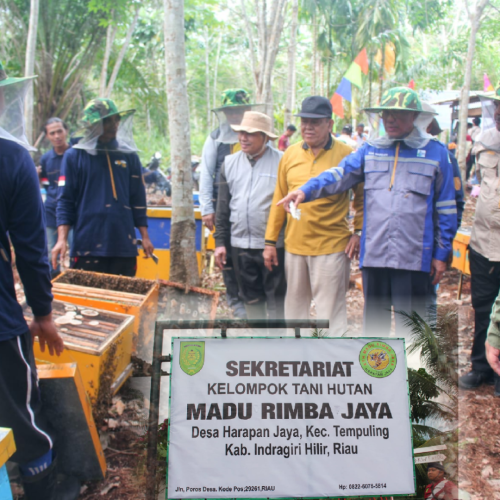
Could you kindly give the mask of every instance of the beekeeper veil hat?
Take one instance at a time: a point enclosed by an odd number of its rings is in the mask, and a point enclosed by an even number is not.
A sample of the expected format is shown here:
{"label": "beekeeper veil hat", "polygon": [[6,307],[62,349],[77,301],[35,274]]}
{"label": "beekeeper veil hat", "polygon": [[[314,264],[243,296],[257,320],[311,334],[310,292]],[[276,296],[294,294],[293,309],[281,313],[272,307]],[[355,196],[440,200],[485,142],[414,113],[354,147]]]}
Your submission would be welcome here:
{"label": "beekeeper veil hat", "polygon": [[30,85],[36,76],[20,78],[8,77],[6,72],[2,63],[0,61],[0,138],[6,139],[18,143],[30,151],[36,151],[36,149],[29,144],[25,129],[24,108],[25,98]]}
{"label": "beekeeper veil hat", "polygon": [[263,113],[265,112],[265,104],[260,104],[250,103],[250,97],[248,93],[245,89],[227,89],[222,92],[222,106],[212,110],[217,117],[219,125],[218,130],[212,133],[212,137],[216,142],[226,144],[234,144],[238,142],[238,136],[231,126],[237,126],[241,124],[245,112],[250,111],[257,111]]}
{"label": "beekeeper veil hat", "polygon": [[[437,113],[429,106],[428,108],[424,107],[418,95],[414,90],[407,87],[395,87],[386,91],[383,95],[379,106],[364,108],[370,122],[372,132],[368,141],[371,145],[381,148],[389,148],[397,141],[401,141],[411,148],[419,149],[425,147],[432,138],[427,132],[427,128]],[[389,137],[385,132],[381,116],[384,111],[412,111],[417,113],[413,130],[405,137],[400,139]]]}
{"label": "beekeeper veil hat", "polygon": [[[111,99],[103,98],[95,98],[88,103],[83,112],[80,130],[75,133],[74,136],[82,136],[78,143],[72,146],[77,149],[83,149],[91,154],[95,154],[99,151],[109,150],[118,151],[125,153],[130,153],[138,151],[133,136],[133,116],[135,109],[123,111],[119,111],[116,105]],[[116,139],[108,143],[101,142],[100,139],[104,132],[104,120],[115,116],[119,121]]]}
{"label": "beekeeper veil hat", "polygon": [[[500,152],[500,131],[497,129],[500,128],[500,86],[495,92],[478,93],[481,102],[482,114],[482,131],[476,138],[474,148],[476,152],[482,149],[498,152]],[[496,113],[498,117],[494,117]]]}

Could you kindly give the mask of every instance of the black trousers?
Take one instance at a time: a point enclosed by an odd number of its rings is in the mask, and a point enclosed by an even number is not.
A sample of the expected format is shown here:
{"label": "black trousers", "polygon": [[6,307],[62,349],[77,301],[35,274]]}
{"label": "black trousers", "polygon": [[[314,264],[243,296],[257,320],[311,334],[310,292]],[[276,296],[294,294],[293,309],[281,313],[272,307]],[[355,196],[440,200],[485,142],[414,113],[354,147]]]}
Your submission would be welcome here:
{"label": "black trousers", "polygon": [[395,310],[396,336],[406,337],[408,330],[405,326],[405,318],[397,312],[402,311],[409,313],[415,311],[424,319],[426,319],[426,300],[429,289],[429,272],[401,270],[389,268],[379,268],[363,267],[362,272],[365,304],[364,313],[364,333],[369,336],[388,336],[391,328],[391,307]]}
{"label": "black trousers", "polygon": [[232,250],[234,263],[240,291],[240,296],[246,304],[256,303],[265,301],[267,304],[268,315],[269,319],[284,319],[284,301],[286,293],[286,284],[284,260],[285,256],[284,248],[277,248],[279,266],[274,266],[271,272],[264,266],[263,249],[244,249],[232,247]]}
{"label": "black trousers", "polygon": [[471,275],[471,296],[475,317],[475,328],[473,345],[471,354],[472,370],[493,373],[493,372],[486,358],[485,345],[492,307],[500,290],[500,262],[492,262],[471,248],[469,248],[469,256]]}
{"label": "black trousers", "polygon": [[137,257],[98,257],[88,256],[86,257],[78,257],[72,259],[72,268],[82,270],[115,275],[120,275],[134,278],[137,270]]}
{"label": "black trousers", "polygon": [[10,460],[23,465],[45,455],[53,446],[50,427],[42,412],[41,400],[37,380],[37,373],[33,354],[31,334],[27,328],[26,334],[0,342],[0,427],[12,428],[16,446],[16,451]]}
{"label": "black trousers", "polygon": [[226,294],[228,305],[235,310],[238,306],[243,307],[240,300],[239,293],[239,283],[236,275],[235,266],[233,259],[233,253],[229,237],[225,244],[226,250],[226,263],[222,271],[223,279],[226,289]]}

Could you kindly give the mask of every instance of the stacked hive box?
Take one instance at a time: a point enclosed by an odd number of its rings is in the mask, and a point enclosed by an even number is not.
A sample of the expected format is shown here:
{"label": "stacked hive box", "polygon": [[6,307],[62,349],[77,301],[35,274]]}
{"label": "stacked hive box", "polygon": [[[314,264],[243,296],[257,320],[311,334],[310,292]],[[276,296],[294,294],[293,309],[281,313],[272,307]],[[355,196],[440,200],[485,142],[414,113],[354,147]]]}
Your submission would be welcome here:
{"label": "stacked hive box", "polygon": [[459,270],[466,275],[470,275],[470,270],[469,257],[468,246],[470,241],[471,233],[470,229],[464,228],[458,230],[458,231],[453,242],[453,256],[452,267]]}
{"label": "stacked hive box", "polygon": [[104,310],[133,315],[135,318],[133,327],[134,333],[131,353],[136,355],[145,361],[152,362],[152,346],[155,320],[157,311],[158,295],[158,285],[155,281],[74,270],[68,270],[56,278],[53,282],[53,290],[54,298],[79,305],[84,305]]}
{"label": "stacked hive box", "polygon": [[[111,391],[114,395],[132,372],[131,355],[134,319],[132,316],[89,308],[88,306],[78,306],[56,300],[53,303],[53,317],[59,333],[65,344],[65,349],[60,356],[50,355],[47,347],[43,353],[37,341],[34,345],[34,353],[37,363],[43,362],[56,363],[77,363],[84,385],[85,389],[94,402],[101,390]],[[31,311],[25,306],[25,316],[27,320],[31,321]]]}

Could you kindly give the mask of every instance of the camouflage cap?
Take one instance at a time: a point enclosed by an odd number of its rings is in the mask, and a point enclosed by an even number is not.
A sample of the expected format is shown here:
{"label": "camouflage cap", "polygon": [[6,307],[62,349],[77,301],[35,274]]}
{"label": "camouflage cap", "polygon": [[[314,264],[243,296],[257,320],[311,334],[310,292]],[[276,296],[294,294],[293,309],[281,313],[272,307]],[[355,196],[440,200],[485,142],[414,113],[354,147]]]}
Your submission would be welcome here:
{"label": "camouflage cap", "polygon": [[82,125],[85,127],[89,127],[108,117],[115,115],[120,115],[122,118],[134,113],[136,109],[132,109],[124,111],[119,111],[115,103],[111,99],[105,98],[95,98],[90,101],[83,110]]}
{"label": "camouflage cap", "polygon": [[1,87],[30,80],[31,80],[37,77],[38,76],[25,77],[19,78],[11,77],[9,78],[1,61],[0,62],[0,87]]}
{"label": "camouflage cap", "polygon": [[222,110],[226,108],[237,108],[239,107],[246,110],[250,110],[254,104],[250,103],[250,96],[248,92],[244,89],[226,89],[221,93],[222,99],[222,106],[218,108],[211,110],[215,112]]}
{"label": "camouflage cap", "polygon": [[414,90],[407,87],[395,87],[388,90],[383,94],[380,105],[375,107],[364,108],[363,111],[372,112],[378,112],[386,110],[394,110],[423,112],[421,100],[418,95]]}

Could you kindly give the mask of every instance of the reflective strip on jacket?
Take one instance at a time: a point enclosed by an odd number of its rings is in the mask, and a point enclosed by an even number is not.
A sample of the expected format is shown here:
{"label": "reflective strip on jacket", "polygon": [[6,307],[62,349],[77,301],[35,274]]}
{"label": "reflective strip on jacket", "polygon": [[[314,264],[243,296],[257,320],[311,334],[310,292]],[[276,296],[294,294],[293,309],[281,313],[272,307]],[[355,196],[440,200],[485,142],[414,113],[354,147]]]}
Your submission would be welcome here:
{"label": "reflective strip on jacket", "polygon": [[436,141],[431,141],[422,149],[409,148],[403,141],[397,141],[391,148],[379,148],[366,144],[356,152],[345,158],[339,165],[312,179],[300,188],[306,195],[306,202],[348,190],[360,182],[364,182],[364,221],[361,242],[360,267],[377,267],[430,272],[432,258],[445,262],[450,253],[457,226],[457,214],[452,166],[445,147]]}

